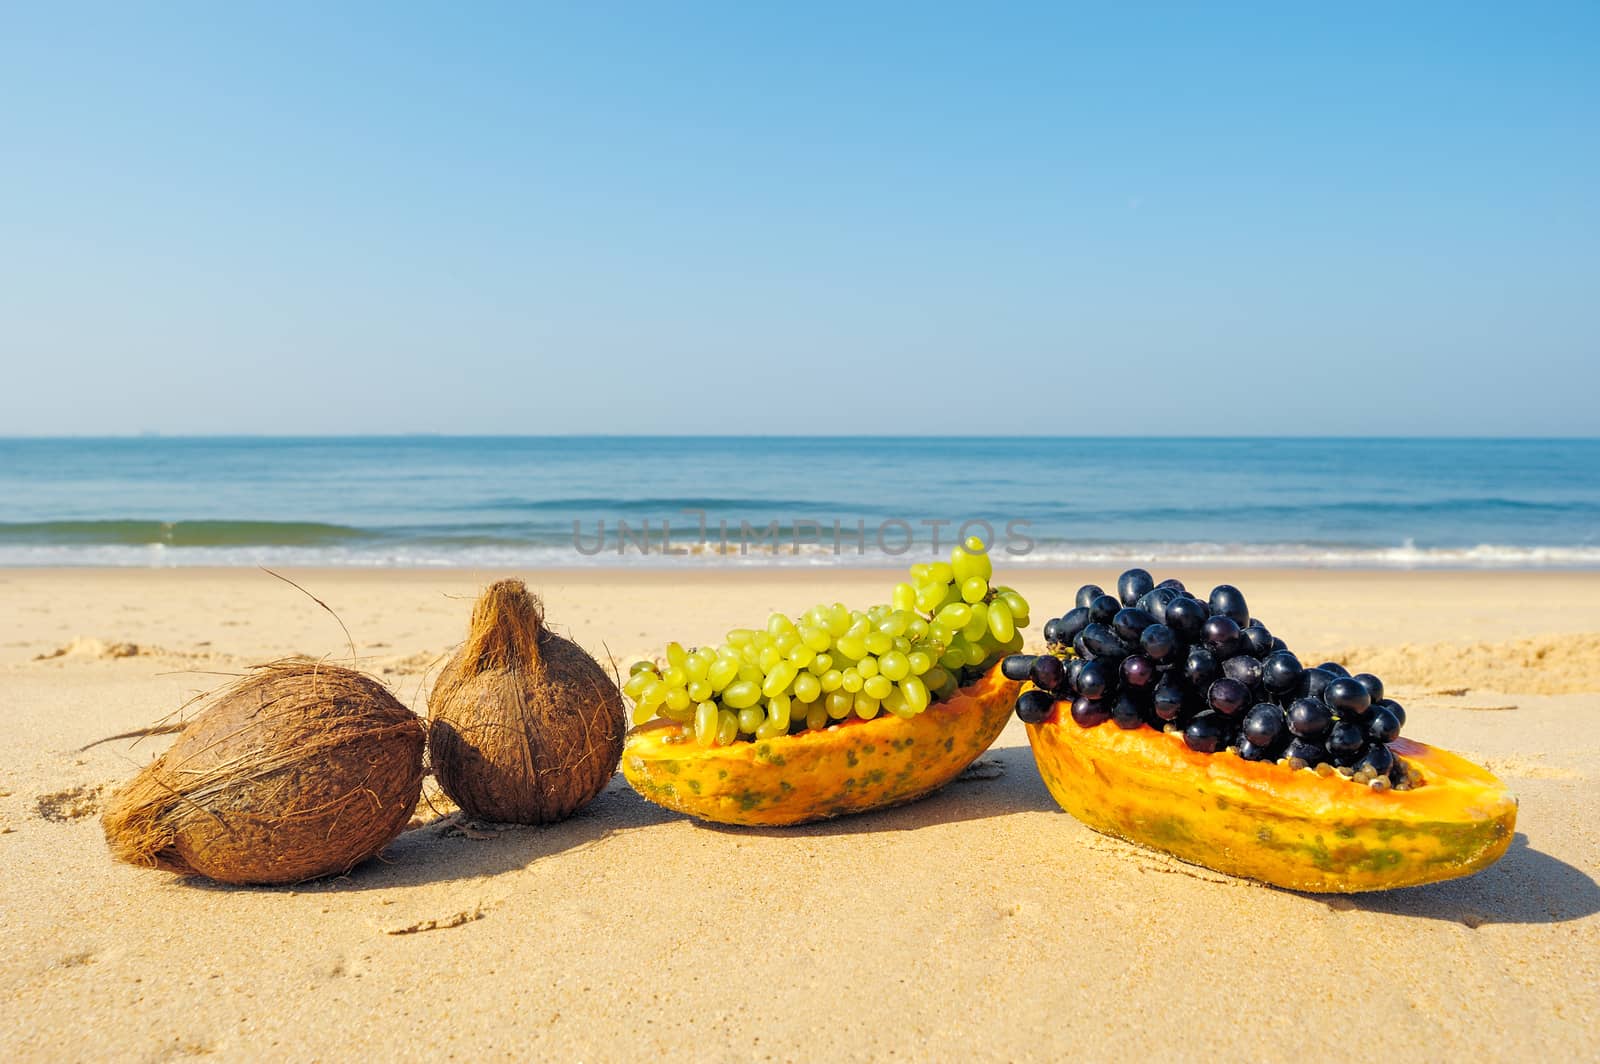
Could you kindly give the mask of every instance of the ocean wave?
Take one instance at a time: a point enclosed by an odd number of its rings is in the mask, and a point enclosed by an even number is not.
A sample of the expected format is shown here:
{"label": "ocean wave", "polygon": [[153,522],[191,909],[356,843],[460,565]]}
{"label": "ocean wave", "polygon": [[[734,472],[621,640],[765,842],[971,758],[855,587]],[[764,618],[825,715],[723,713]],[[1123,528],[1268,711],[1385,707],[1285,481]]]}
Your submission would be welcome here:
{"label": "ocean wave", "polygon": [[1566,501],[1526,500],[1492,497],[1473,497],[1394,500],[1351,497],[1329,502],[1306,501],[1276,504],[1260,503],[1249,504],[1226,500],[1213,505],[1083,508],[1072,509],[1068,516],[1075,521],[1138,521],[1180,526],[1186,522],[1217,520],[1233,522],[1316,518],[1326,516],[1342,518],[1400,518],[1423,515],[1431,519],[1450,517],[1489,519],[1501,517],[1600,517],[1600,503],[1586,500]]}
{"label": "ocean wave", "polygon": [[[209,567],[274,566],[390,568],[563,569],[630,568],[677,569],[787,567],[897,568],[934,557],[924,544],[900,555],[869,548],[859,553],[849,544],[836,554],[831,544],[782,545],[776,552],[763,548],[719,553],[715,547],[669,556],[610,550],[598,555],[582,555],[569,544],[430,545],[406,540],[380,539],[314,546],[301,544],[197,545],[102,543],[0,544],[0,567]],[[1284,543],[1127,543],[1043,544],[1020,556],[997,551],[996,562],[1007,567],[1032,568],[1122,567],[1128,565],[1381,569],[1600,569],[1600,547],[1484,544],[1469,547],[1367,546]]]}
{"label": "ocean wave", "polygon": [[185,520],[172,522],[132,519],[111,519],[0,523],[0,551],[11,545],[42,546],[78,546],[117,545],[133,547],[156,546],[192,548],[247,546],[315,547],[376,538],[381,534],[341,525],[312,522],[290,522],[239,520]]}
{"label": "ocean wave", "polygon": [[455,509],[470,511],[474,510],[567,514],[580,513],[645,513],[652,517],[678,518],[684,510],[720,511],[753,510],[764,512],[814,510],[828,505],[815,498],[807,499],[772,497],[654,497],[638,498],[595,496],[581,496],[541,499],[510,497],[499,497],[459,504]]}

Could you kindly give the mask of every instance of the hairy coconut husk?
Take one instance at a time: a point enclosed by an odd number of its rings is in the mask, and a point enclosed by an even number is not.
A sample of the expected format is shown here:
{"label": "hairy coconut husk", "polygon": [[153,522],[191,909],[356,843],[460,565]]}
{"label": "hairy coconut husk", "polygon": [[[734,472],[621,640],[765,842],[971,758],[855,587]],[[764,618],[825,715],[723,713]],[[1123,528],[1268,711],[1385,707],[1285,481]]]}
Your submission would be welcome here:
{"label": "hairy coconut husk", "polygon": [[101,820],[113,856],[129,863],[236,884],[287,884],[346,871],[379,852],[404,829],[421,791],[425,729],[422,722],[375,679],[345,668],[301,659],[266,664],[215,694],[170,749],[112,797]]}
{"label": "hairy coconut husk", "polygon": [[541,602],[517,579],[493,583],[475,603],[468,638],[439,676],[429,700],[431,766],[441,787],[469,816],[484,820],[534,824],[561,821],[594,798],[611,778],[619,764],[626,725],[621,693],[602,667],[578,645],[545,629]]}

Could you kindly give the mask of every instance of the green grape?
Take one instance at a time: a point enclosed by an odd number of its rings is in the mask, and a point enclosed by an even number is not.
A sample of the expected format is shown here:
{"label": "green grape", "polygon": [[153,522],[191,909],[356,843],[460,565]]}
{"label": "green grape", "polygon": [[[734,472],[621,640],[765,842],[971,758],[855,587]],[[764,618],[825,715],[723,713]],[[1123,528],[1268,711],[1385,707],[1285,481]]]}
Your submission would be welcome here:
{"label": "green grape", "polygon": [[714,690],[720,691],[726,688],[738,675],[740,664],[737,660],[719,656],[707,670],[707,678]]}
{"label": "green grape", "polygon": [[702,746],[710,746],[715,743],[720,717],[717,706],[710,702],[705,702],[696,707],[694,722],[694,733],[696,741]]}
{"label": "green grape", "polygon": [[826,628],[820,626],[809,626],[801,630],[802,641],[815,652],[820,653],[825,652],[832,644],[833,637]]}
{"label": "green grape", "polygon": [[906,654],[898,651],[891,651],[879,659],[878,664],[879,672],[885,677],[892,681],[899,681],[910,673],[910,665]]}
{"label": "green grape", "polygon": [[961,634],[970,642],[979,642],[987,635],[989,628],[987,604],[979,602],[971,606],[971,619],[963,629]]}
{"label": "green grape", "polygon": [[921,677],[912,676],[902,681],[899,686],[906,704],[914,714],[920,712],[927,707],[930,701],[930,694],[928,686]]}
{"label": "green grape", "polygon": [[965,563],[969,568],[969,575],[981,576],[986,582],[992,577],[992,562],[988,553],[988,548],[978,536],[970,536],[965,542],[961,548],[969,560]]}
{"label": "green grape", "polygon": [[795,678],[793,686],[793,694],[796,699],[807,702],[815,700],[821,692],[821,684],[817,677],[809,673],[801,673]]}
{"label": "green grape", "polygon": [[958,545],[951,549],[950,564],[953,579],[958,585],[977,575],[976,568],[972,563],[972,556],[960,546]]}
{"label": "green grape", "polygon": [[763,695],[769,698],[786,693],[790,685],[798,674],[798,669],[793,663],[786,661],[780,661],[773,669],[768,672],[761,690]]}
{"label": "green grape", "polygon": [[894,585],[888,600],[854,612],[840,603],[814,605],[795,618],[775,611],[762,629],[734,628],[723,643],[688,649],[679,641],[666,644],[659,665],[647,659],[632,663],[622,691],[633,701],[632,717],[637,724],[658,715],[685,725],[697,741],[708,745],[788,735],[795,727],[823,728],[852,714],[868,720],[885,711],[906,718],[955,693],[962,668],[982,665],[1022,648],[1029,604],[1012,588],[990,584],[992,567],[985,545],[975,536],[951,551],[950,561],[910,565],[910,578]]}
{"label": "green grape", "polygon": [[765,721],[765,714],[762,708],[758,706],[751,706],[740,710],[737,715],[738,731],[752,735]]}
{"label": "green grape", "polygon": [[826,713],[829,718],[835,720],[844,719],[852,710],[854,703],[854,695],[841,690],[829,694],[824,701]]}
{"label": "green grape", "polygon": [[995,640],[1000,643],[1004,643],[1009,640],[1014,631],[1012,614],[1004,599],[998,599],[988,605],[988,627]]}
{"label": "green grape", "polygon": [[925,584],[918,587],[915,608],[923,613],[933,613],[944,601],[946,589],[946,585],[940,584]]}
{"label": "green grape", "polygon": [[755,682],[742,679],[730,685],[722,694],[722,700],[730,709],[737,710],[754,705],[760,698],[762,694],[762,688]]}
{"label": "green grape", "polygon": [[936,616],[938,622],[954,631],[958,631],[968,624],[972,615],[972,607],[963,603],[955,603],[943,607]]}

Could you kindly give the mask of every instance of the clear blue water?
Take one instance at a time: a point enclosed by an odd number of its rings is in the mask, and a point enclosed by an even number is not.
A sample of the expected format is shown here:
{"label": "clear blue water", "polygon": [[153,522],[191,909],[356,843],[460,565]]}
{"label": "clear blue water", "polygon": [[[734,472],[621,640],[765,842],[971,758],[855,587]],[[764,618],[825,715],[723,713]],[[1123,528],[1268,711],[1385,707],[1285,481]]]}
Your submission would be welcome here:
{"label": "clear blue water", "polygon": [[[228,565],[265,564],[539,566],[761,564],[901,564],[931,555],[935,520],[945,546],[964,520],[987,520],[1011,564],[1101,564],[1132,559],[1184,563],[1426,567],[1600,567],[1600,440],[648,438],[407,438],[0,440],[0,565]],[[709,546],[699,546],[699,519],[683,510],[707,513]],[[670,547],[691,553],[663,555],[662,521],[672,524]],[[779,525],[779,550],[754,536]],[[640,526],[650,522],[649,551],[641,550]],[[618,521],[631,531],[619,554]],[[853,539],[859,521],[865,529],[865,549]],[[741,521],[752,526],[741,554]]]}

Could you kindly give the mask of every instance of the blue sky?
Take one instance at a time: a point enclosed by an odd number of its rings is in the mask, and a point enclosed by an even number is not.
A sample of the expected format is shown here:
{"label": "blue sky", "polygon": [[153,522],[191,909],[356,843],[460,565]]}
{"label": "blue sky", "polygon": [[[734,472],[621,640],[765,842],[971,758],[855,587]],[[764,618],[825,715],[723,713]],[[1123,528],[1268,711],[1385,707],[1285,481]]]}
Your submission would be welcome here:
{"label": "blue sky", "polygon": [[338,433],[1493,434],[1600,434],[1600,5],[1225,5],[643,4],[35,4],[0,7],[0,434]]}

